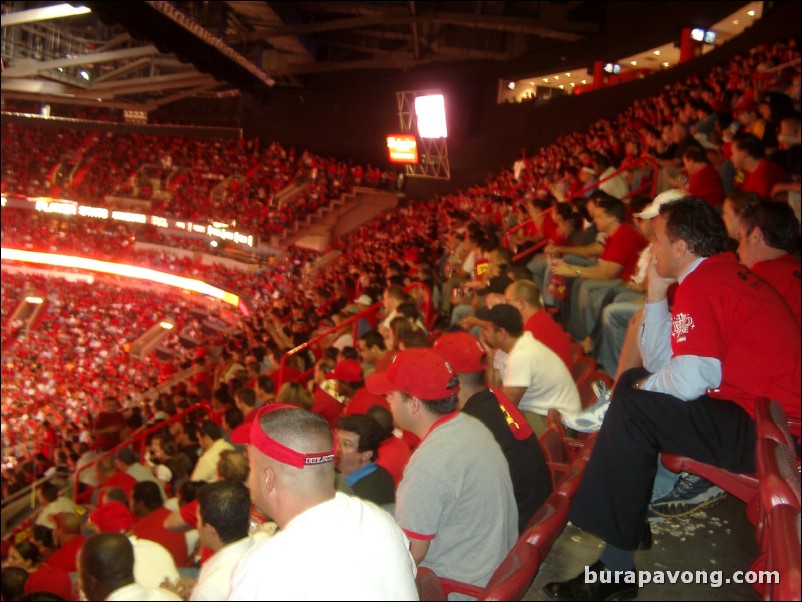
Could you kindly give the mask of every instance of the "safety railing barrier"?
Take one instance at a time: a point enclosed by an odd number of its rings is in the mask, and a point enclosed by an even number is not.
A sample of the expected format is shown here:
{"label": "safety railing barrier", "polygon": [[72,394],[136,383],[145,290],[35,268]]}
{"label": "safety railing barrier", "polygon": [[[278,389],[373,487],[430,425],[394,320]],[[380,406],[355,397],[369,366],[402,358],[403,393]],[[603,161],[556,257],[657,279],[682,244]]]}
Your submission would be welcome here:
{"label": "safety railing barrier", "polygon": [[169,378],[144,392],[135,395],[132,402],[126,408],[142,404],[149,401],[155,400],[163,392],[168,390],[177,384],[202,371],[202,367],[197,364],[185,370],[172,374]]}
{"label": "safety railing barrier", "polygon": [[[618,169],[608,176],[585,187],[576,192],[569,200],[580,197],[597,188],[603,183],[626,171],[630,171],[647,164],[651,169],[651,177],[646,179],[639,187],[629,192],[622,200],[628,200],[648,191],[648,196],[654,197],[656,189],[658,174],[660,167],[654,158],[647,156],[639,158],[629,165]],[[541,240],[536,244],[529,247],[512,257],[512,262],[514,263],[544,248],[549,242]],[[502,241],[504,247],[509,248],[511,236],[535,221],[531,218],[505,231]]]}
{"label": "safety railing barrier", "polygon": [[110,450],[102,454],[90,462],[75,471],[73,478],[73,500],[77,503],[82,503],[89,492],[80,492],[80,476],[84,471],[94,467],[99,460],[113,455],[123,448],[130,447],[137,451],[141,459],[143,456],[144,441],[150,435],[167,427],[171,424],[180,421],[186,416],[194,412],[204,410],[210,417],[213,413],[211,405],[207,402],[199,402],[182,411],[175,414],[166,419],[140,431],[134,436],[130,437]]}

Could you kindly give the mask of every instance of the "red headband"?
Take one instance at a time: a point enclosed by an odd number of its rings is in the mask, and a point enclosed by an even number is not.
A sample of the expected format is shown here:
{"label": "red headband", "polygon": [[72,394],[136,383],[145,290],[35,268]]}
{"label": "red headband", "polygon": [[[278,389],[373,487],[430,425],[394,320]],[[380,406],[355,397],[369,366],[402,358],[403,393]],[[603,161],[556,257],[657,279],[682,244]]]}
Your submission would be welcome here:
{"label": "red headband", "polygon": [[282,409],[300,410],[297,406],[289,404],[269,404],[260,409],[251,426],[250,432],[249,443],[253,445],[261,452],[271,458],[285,464],[301,469],[308,465],[317,465],[334,461],[337,445],[335,438],[332,450],[324,452],[305,454],[289,448],[266,434],[260,424],[260,417],[270,412]]}

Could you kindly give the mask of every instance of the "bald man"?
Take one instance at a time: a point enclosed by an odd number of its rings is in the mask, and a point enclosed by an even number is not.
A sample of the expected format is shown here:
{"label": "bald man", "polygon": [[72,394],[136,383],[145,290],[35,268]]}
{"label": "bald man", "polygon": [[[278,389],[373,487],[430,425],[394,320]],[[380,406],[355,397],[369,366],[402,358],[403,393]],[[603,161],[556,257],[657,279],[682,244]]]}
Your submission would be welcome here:
{"label": "bald man", "polygon": [[133,568],[134,564],[134,555],[133,546],[126,536],[118,533],[103,533],[87,539],[78,556],[78,575],[80,588],[86,600],[101,600],[118,601],[122,600],[139,601],[162,600],[171,601],[182,600],[178,595],[159,587],[146,588],[135,581]]}
{"label": "bald man", "polygon": [[334,462],[336,445],[328,423],[320,416],[288,404],[272,404],[261,409],[249,432],[247,443],[250,466],[249,486],[252,498],[257,508],[276,522],[280,529],[274,537],[259,541],[245,554],[234,572],[229,600],[277,600],[300,599],[358,600],[418,600],[415,582],[416,567],[409,551],[409,541],[389,514],[375,506],[360,499],[335,492]]}

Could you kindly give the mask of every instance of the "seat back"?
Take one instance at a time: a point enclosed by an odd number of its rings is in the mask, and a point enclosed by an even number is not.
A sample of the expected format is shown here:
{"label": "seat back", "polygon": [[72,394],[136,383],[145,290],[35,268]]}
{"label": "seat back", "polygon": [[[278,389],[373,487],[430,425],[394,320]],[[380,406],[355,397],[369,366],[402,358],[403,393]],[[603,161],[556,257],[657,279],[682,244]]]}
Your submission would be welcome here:
{"label": "seat back", "polygon": [[757,438],[762,439],[768,438],[785,445],[792,449],[794,448],[794,442],[789,430],[786,415],[782,407],[779,402],[763,397],[756,400],[755,407],[755,423]]}
{"label": "seat back", "polygon": [[538,440],[551,473],[552,479],[553,488],[568,468],[570,459],[563,442],[563,438],[555,429],[547,428],[540,436]]}
{"label": "seat back", "polygon": [[779,504],[773,507],[768,515],[769,542],[767,548],[766,559],[764,570],[775,571],[779,574],[779,579],[769,585],[765,585],[763,589],[764,600],[802,600],[802,558],[800,552],[802,545],[802,537],[800,533],[800,509],[783,504]]}
{"label": "seat back", "polygon": [[520,538],[513,547],[491,577],[480,600],[521,600],[529,589],[539,571],[540,563],[540,557],[536,548],[528,543],[525,539]]}
{"label": "seat back", "polygon": [[572,377],[575,383],[578,383],[590,373],[596,370],[596,363],[593,358],[585,355],[580,355],[574,359],[572,370]]}
{"label": "seat back", "polygon": [[545,559],[567,523],[571,502],[571,498],[554,491],[543,505],[530,520],[520,539],[524,540],[538,550],[538,554],[541,560]]}
{"label": "seat back", "polygon": [[448,599],[440,579],[436,573],[427,567],[418,566],[417,570],[416,581],[419,597],[421,601],[444,601]]}
{"label": "seat back", "polygon": [[761,504],[764,512],[768,513],[773,506],[780,504],[784,504],[800,509],[800,492],[802,488],[800,484],[800,475],[796,467],[796,459],[792,450],[787,446],[770,439],[758,439],[756,446],[756,461],[758,474]]}

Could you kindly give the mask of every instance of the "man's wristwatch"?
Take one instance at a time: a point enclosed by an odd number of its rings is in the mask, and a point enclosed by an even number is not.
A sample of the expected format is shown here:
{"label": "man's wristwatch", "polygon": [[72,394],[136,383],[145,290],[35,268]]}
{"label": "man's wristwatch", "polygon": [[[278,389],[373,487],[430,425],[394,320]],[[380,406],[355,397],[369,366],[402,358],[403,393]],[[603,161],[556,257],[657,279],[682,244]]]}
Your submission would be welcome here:
{"label": "man's wristwatch", "polygon": [[580,269],[577,268],[575,271],[575,277],[577,278],[581,278],[581,273]]}

